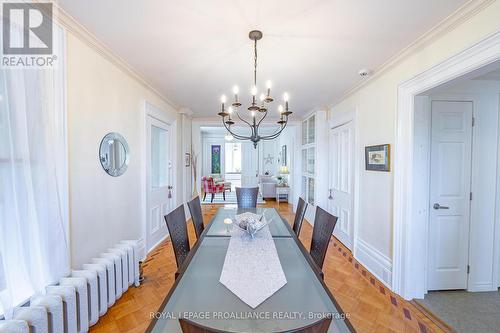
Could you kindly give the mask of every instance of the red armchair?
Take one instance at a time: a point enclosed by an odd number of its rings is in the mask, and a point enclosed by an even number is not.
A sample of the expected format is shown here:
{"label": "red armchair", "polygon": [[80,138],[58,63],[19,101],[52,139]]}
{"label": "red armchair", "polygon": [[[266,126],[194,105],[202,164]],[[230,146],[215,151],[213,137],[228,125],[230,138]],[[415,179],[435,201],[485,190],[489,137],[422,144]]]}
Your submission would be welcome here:
{"label": "red armchair", "polygon": [[213,178],[204,176],[201,180],[204,193],[203,200],[204,202],[206,197],[207,193],[211,193],[211,202],[213,202],[214,197],[216,193],[222,193],[224,201],[225,201],[225,196],[224,185],[223,183],[219,184],[215,184]]}

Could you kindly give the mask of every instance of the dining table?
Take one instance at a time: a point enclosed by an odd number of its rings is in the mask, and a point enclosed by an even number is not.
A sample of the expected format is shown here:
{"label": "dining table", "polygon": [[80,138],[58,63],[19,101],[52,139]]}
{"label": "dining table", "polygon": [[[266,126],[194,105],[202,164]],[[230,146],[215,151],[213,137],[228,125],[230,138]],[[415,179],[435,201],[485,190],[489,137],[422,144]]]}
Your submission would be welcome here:
{"label": "dining table", "polygon": [[[356,332],[349,320],[349,314],[344,313],[325,283],[321,271],[286,221],[275,208],[263,208],[241,209],[234,206],[224,206],[219,208],[191,250],[188,256],[178,271],[178,276],[157,312],[151,314],[152,320],[146,332],[163,333],[173,333],[182,332],[179,319],[184,318],[215,331],[230,332],[289,332],[314,323],[325,318],[332,318],[328,332]],[[241,237],[235,231],[235,226],[224,223],[228,219],[235,221],[236,215],[249,212],[265,217],[270,236],[274,244],[286,282],[261,303],[254,307],[244,302],[221,282],[221,276],[232,237]],[[246,266],[245,249],[243,248],[238,265]],[[256,288],[250,282],[247,288]]]}

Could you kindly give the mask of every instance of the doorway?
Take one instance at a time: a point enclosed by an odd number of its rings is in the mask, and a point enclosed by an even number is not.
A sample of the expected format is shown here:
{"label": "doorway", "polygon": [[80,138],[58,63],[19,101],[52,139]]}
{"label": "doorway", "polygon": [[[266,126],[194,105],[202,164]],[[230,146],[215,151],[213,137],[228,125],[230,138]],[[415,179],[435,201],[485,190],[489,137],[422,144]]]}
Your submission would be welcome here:
{"label": "doorway", "polygon": [[355,153],[354,148],[354,120],[330,129],[329,139],[330,143],[330,167],[331,165],[329,184],[328,208],[331,213],[338,217],[337,226],[334,231],[334,235],[348,248],[352,251],[354,240],[354,182],[353,175],[355,162],[354,157]]}
{"label": "doorway", "polygon": [[241,187],[258,187],[259,167],[259,151],[254,147],[252,142],[245,141],[241,143],[242,147],[242,159],[241,182]]}
{"label": "doorway", "polygon": [[241,187],[242,163],[242,147],[240,142],[225,142],[225,162],[224,160],[225,167],[225,180],[231,183],[231,191],[235,191],[235,187]]}
{"label": "doorway", "polygon": [[172,130],[170,125],[150,115],[147,115],[146,128],[147,126],[146,145],[146,205],[146,251],[148,252],[161,242],[168,234],[168,230],[164,221],[164,216],[171,212],[173,208],[174,199],[173,190],[172,155]]}
{"label": "doorway", "polygon": [[[457,78],[466,78],[500,61],[500,33],[496,33],[398,85],[396,136],[394,168],[394,211],[393,246],[393,273],[392,290],[406,299],[423,298],[427,292],[428,258],[434,253],[429,253],[429,218],[430,214],[429,181],[429,167],[430,151],[428,142],[430,137],[430,121],[421,110],[429,107],[430,99],[422,95]],[[471,279],[475,280],[474,287],[476,291],[485,291],[497,288],[500,277],[500,234],[499,219],[500,205],[499,196],[495,194],[484,198],[495,205],[492,217],[479,219],[471,223],[469,260],[470,264],[469,282],[467,288],[471,289]],[[490,171],[496,174],[498,162],[498,151],[489,144],[484,144],[473,150],[473,155],[481,151],[488,152],[482,159],[473,159],[480,164],[483,159],[494,163],[481,163],[491,167]],[[470,211],[485,212],[482,208],[484,201],[479,199],[473,188],[473,198]],[[481,183],[496,192],[500,185],[497,176]],[[498,120],[483,122],[492,126],[498,131]],[[487,136],[498,140],[498,136],[489,132]],[[495,111],[498,116],[498,95],[496,99],[497,108]],[[482,266],[486,271],[476,269]],[[475,260],[470,260],[473,254]],[[483,131],[474,131],[473,134]],[[475,144],[481,141],[474,140]]]}

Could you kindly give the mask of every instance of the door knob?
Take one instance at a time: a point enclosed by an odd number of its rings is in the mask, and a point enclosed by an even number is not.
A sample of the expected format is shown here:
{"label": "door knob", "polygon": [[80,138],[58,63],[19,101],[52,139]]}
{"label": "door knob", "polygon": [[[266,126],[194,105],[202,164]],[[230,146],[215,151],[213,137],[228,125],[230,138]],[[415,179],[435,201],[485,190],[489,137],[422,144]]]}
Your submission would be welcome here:
{"label": "door knob", "polygon": [[167,188],[170,190],[173,189],[173,186],[169,185]]}
{"label": "door knob", "polygon": [[442,209],[448,209],[450,208],[446,206],[442,206],[438,203],[434,203],[433,207],[435,210]]}
{"label": "door knob", "polygon": [[328,199],[331,200],[333,199],[332,193],[332,189],[329,189],[329,195]]}

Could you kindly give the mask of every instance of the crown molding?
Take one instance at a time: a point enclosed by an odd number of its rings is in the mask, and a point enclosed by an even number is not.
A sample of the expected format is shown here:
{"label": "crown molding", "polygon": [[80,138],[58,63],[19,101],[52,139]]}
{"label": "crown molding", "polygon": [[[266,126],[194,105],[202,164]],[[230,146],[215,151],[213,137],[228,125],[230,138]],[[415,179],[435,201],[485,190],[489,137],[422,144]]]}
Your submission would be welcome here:
{"label": "crown molding", "polygon": [[80,23],[72,16],[63,9],[57,3],[53,2],[54,10],[53,12],[55,20],[69,32],[85,43],[95,51],[120,69],[143,86],[145,88],[151,91],[159,97],[164,102],[178,112],[179,106],[174,103],[162,93],[152,84],[146,79],[144,75],[135,69],[122,58],[116,54]]}
{"label": "crown molding", "polygon": [[358,91],[362,88],[378,78],[388,71],[393,68],[414,53],[428,45],[468,20],[496,1],[497,0],[470,0],[421,36],[413,42],[401,50],[377,68],[369,78],[363,80],[344,92],[337,102],[332,105],[335,105],[343,101]]}

